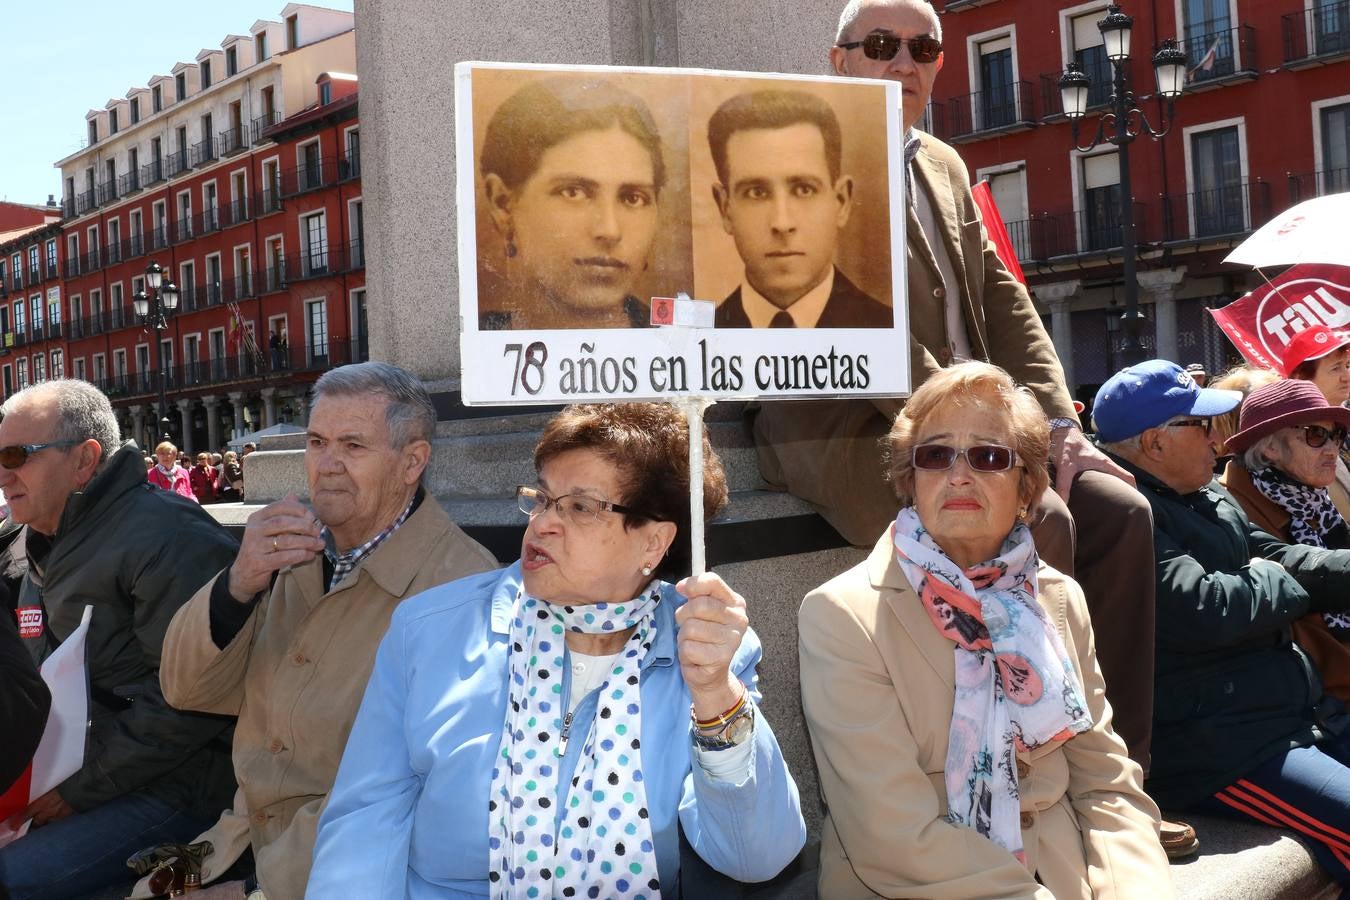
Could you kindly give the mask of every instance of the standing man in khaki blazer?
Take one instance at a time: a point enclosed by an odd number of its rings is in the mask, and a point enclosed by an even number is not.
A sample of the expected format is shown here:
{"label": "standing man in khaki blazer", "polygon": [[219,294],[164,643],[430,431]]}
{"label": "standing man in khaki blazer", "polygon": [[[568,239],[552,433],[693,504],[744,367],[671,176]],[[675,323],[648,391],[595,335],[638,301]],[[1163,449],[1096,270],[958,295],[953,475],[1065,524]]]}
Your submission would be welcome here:
{"label": "standing man in khaki blazer", "polygon": [[235,562],[199,591],[174,617],[166,638],[161,679],[166,698],[177,707],[239,716],[232,754],[240,788],[235,804],[202,839],[215,847],[203,866],[203,884],[219,879],[251,844],[256,867],[251,878],[212,885],[201,897],[302,900],[308,879],[318,819],[332,785],[388,619],[402,598],[497,565],[491,555],[456,526],[420,484],[432,450],[436,416],[426,389],[408,373],[387,363],[369,362],[331,370],[316,382],[305,457],[312,510],[291,496],[251,515]]}
{"label": "standing man in khaki blazer", "polygon": [[[1032,528],[1041,557],[1082,584],[1098,637],[1098,654],[1119,731],[1135,760],[1148,771],[1153,702],[1154,586],[1149,573],[1153,558],[1151,512],[1129,476],[1082,435],[1061,365],[1025,286],[1010,274],[986,237],[971,194],[968,170],[954,149],[916,128],[943,64],[940,21],[925,0],[850,0],[842,13],[830,63],[839,75],[893,80],[901,85],[907,183],[907,277],[912,385],[915,389],[936,371],[964,358],[993,362],[1034,393],[1052,424],[1051,460],[1056,472],[1054,487],[1042,500],[1042,517]],[[904,401],[882,400],[781,401],[762,404],[753,425],[764,480],[812,503],[846,540],[858,547],[869,547],[898,511],[898,503],[885,478],[880,444]],[[1171,853],[1193,852],[1196,837],[1188,826],[1164,823],[1163,840]]]}

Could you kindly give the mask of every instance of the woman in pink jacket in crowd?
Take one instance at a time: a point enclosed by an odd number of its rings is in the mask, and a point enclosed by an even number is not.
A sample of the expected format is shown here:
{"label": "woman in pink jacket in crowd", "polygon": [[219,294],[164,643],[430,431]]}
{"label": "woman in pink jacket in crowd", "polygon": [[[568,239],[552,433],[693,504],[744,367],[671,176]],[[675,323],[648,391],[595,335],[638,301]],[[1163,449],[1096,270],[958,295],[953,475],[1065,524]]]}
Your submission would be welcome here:
{"label": "woman in pink jacket in crowd", "polygon": [[147,470],[147,481],[163,489],[168,490],[197,502],[191,487],[188,471],[177,463],[178,451],[173,442],[165,441],[156,446],[155,453],[158,463]]}

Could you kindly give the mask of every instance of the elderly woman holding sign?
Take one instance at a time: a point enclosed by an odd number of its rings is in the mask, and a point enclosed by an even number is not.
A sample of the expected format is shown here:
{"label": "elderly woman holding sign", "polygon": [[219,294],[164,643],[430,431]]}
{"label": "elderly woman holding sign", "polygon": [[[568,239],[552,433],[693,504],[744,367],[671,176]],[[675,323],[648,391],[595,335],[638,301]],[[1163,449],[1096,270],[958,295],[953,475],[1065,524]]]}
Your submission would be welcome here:
{"label": "elderly woman holding sign", "polygon": [[1032,395],[994,366],[968,362],[938,372],[913,393],[890,432],[891,477],[907,503],[866,561],[806,596],[799,618],[802,696],[828,810],[822,838],[820,892],[823,897],[1163,898],[1173,895],[1166,859],[1158,841],[1158,809],[1142,790],[1142,774],[1112,727],[1085,601],[1077,583],[1039,562],[1025,522],[1048,481],[1049,424]]}
{"label": "elderly woman holding sign", "polygon": [[489,277],[479,284],[480,327],[488,329],[627,328],[649,326],[648,306],[631,292],[646,268],[657,231],[657,202],[666,177],[661,140],[648,107],[640,99],[604,81],[557,77],[535,81],[518,90],[498,108],[488,123],[479,160],[483,190],[492,222],[503,242],[506,270],[503,278]]}
{"label": "elderly woman holding sign", "polygon": [[[319,830],[308,897],[679,897],[679,828],[703,861],[740,882],[767,880],[794,858],[806,838],[797,792],[771,729],[758,709],[759,641],[748,626],[744,600],[715,575],[699,575],[672,585],[661,579],[688,566],[690,515],[687,424],[680,412],[661,403],[570,407],[548,423],[534,452],[538,483],[518,488],[519,506],[529,517],[519,562],[497,572],[453,582],[406,601],[393,615]],[[711,518],[726,501],[725,475],[704,438],[704,518]]]}

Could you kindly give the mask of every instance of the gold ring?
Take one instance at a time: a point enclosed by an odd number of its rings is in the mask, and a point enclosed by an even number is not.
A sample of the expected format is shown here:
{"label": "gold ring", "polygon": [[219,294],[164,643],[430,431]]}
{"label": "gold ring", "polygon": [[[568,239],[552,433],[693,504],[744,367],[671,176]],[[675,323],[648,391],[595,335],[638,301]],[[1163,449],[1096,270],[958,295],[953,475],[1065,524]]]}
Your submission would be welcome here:
{"label": "gold ring", "polygon": [[272,548],[273,552],[277,552],[279,548],[277,539],[274,536],[272,543]]}

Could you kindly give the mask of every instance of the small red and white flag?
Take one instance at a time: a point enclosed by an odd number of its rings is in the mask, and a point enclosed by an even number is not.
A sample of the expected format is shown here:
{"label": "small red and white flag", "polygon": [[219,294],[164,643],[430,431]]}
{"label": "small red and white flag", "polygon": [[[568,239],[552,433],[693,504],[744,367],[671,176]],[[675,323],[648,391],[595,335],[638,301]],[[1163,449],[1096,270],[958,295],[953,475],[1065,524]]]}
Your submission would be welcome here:
{"label": "small red and white flag", "polygon": [[9,827],[9,819],[25,810],[31,802],[56,787],[78,771],[84,763],[89,712],[88,683],[85,647],[93,606],[86,606],[79,626],[41,665],[41,674],[50,691],[52,702],[44,733],[32,762],[17,782],[0,797],[0,848],[21,837],[28,831],[29,823],[25,822],[16,830]]}
{"label": "small red and white flag", "polygon": [[1025,285],[1026,280],[1019,263],[1016,251],[994,199],[988,181],[981,181],[972,187],[972,194],[980,215],[987,236],[994,244],[997,255],[1004,266],[1018,281]]}

